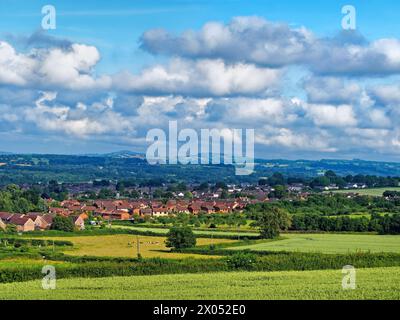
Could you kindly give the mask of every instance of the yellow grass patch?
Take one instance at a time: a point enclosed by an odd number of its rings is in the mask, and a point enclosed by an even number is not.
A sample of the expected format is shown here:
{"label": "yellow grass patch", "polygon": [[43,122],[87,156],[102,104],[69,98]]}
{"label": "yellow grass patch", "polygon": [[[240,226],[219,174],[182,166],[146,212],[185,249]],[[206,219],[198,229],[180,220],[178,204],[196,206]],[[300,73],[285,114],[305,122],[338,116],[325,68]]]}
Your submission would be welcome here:
{"label": "yellow grass patch", "polygon": [[[63,253],[76,256],[85,256],[83,255],[94,256],[123,257],[129,257],[133,258],[137,257],[137,235],[108,235],[106,236],[92,236],[72,237],[67,239],[74,244],[74,248],[68,248]],[[152,257],[173,258],[186,258],[190,257],[201,258],[210,258],[210,256],[192,254],[176,253],[171,253],[169,248],[165,247],[165,237],[139,236],[140,250],[141,255],[146,258]],[[202,245],[224,243],[231,243],[236,241],[234,240],[220,239],[197,239],[197,245]],[[65,238],[52,237],[48,239],[61,240],[65,240]]]}

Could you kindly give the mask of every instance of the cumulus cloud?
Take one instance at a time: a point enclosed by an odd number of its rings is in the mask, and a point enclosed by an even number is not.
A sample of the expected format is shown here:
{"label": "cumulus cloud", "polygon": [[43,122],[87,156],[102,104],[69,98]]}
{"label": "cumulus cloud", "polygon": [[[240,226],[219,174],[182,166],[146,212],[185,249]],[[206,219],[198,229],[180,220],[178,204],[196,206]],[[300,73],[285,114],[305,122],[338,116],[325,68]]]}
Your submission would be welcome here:
{"label": "cumulus cloud", "polygon": [[100,59],[100,55],[96,47],[79,44],[72,44],[67,50],[59,48],[43,49],[33,49],[28,53],[18,53],[13,46],[6,42],[0,40],[0,84],[6,85],[25,86],[44,88],[49,88],[53,87],[70,89],[75,90],[86,90],[98,88],[108,88],[111,84],[111,78],[107,76],[102,76],[98,78],[94,77],[92,73],[93,69]]}
{"label": "cumulus cloud", "polygon": [[[319,38],[304,27],[295,28],[283,23],[274,23],[258,17],[238,17],[226,24],[210,22],[198,31],[186,31],[179,35],[173,35],[164,30],[151,30],[142,35],[141,47],[153,54],[161,54],[169,56],[159,63],[148,66],[137,72],[115,70],[114,74],[99,74],[96,69],[102,56],[96,47],[52,38],[39,33],[20,40],[20,45],[26,44],[24,51],[19,50],[8,42],[0,41],[0,132],[17,132],[18,136],[31,135],[43,136],[43,141],[50,135],[67,139],[73,143],[80,141],[104,141],[108,144],[134,145],[143,142],[148,130],[155,128],[167,129],[169,120],[178,121],[179,128],[254,128],[256,135],[256,144],[266,153],[274,156],[283,154],[295,157],[311,155],[348,156],[353,157],[375,153],[400,155],[400,87],[392,75],[400,71],[400,41],[396,39],[380,39],[370,42],[357,33],[343,32],[332,38]],[[380,81],[369,82],[368,78],[378,76]],[[299,70],[301,74],[288,79]]]}
{"label": "cumulus cloud", "polygon": [[354,112],[352,106],[348,105],[341,105],[337,106],[329,105],[309,104],[306,106],[307,114],[313,121],[317,126],[326,127],[341,127],[350,126],[352,127],[357,125],[357,120]]}
{"label": "cumulus cloud", "polygon": [[271,22],[259,17],[235,17],[228,23],[211,22],[207,23],[198,31],[188,30],[179,35],[174,35],[162,29],[149,30],[142,35],[141,42],[141,47],[151,53],[194,58],[218,58],[233,62],[246,62],[265,66],[280,67],[291,65],[304,65],[310,68],[314,73],[329,75],[340,75],[365,76],[400,73],[400,40],[392,38],[385,38],[370,42],[353,31],[343,31],[338,36],[331,38],[318,38],[309,30],[303,27],[299,28],[291,28],[288,24]]}
{"label": "cumulus cloud", "polygon": [[304,59],[304,55],[311,47],[315,40],[311,32],[303,28],[294,29],[285,24],[273,23],[258,17],[234,17],[230,23],[226,24],[215,22],[206,23],[200,31],[186,31],[177,37],[161,29],[150,30],[144,33],[141,39],[141,47],[154,54],[162,54],[196,58],[205,58],[209,59],[220,58],[233,62],[242,61],[276,67],[298,62]]}
{"label": "cumulus cloud", "polygon": [[279,82],[280,71],[266,68],[262,68],[247,64],[239,63],[231,65],[226,64],[223,60],[201,60],[193,61],[181,59],[174,59],[167,65],[157,65],[143,70],[140,74],[136,75],[126,72],[120,73],[114,77],[114,83],[115,87],[125,91],[155,95],[168,94],[199,96],[223,96],[264,94],[275,87]]}
{"label": "cumulus cloud", "polygon": [[359,101],[362,91],[360,85],[354,82],[348,82],[338,78],[330,77],[313,77],[306,80],[304,84],[304,88],[308,96],[308,101],[312,103],[330,103],[334,104],[353,103]]}
{"label": "cumulus cloud", "polygon": [[61,105],[56,102],[57,93],[53,92],[43,92],[41,97],[37,100],[34,107],[25,109],[23,115],[23,121],[32,123],[42,130],[52,132],[63,132],[69,135],[81,137],[85,137],[91,135],[98,135],[107,133],[116,134],[114,133],[122,134],[126,131],[133,131],[132,123],[127,118],[112,110],[113,103],[112,99],[108,98],[103,101],[95,103],[89,106],[79,102],[75,107]]}

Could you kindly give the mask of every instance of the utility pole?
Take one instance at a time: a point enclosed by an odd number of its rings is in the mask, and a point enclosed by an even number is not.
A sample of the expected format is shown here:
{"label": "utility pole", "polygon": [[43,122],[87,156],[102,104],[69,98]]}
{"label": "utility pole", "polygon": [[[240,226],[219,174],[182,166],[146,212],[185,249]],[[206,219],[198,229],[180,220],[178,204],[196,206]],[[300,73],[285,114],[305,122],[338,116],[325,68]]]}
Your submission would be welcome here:
{"label": "utility pole", "polygon": [[137,256],[139,259],[140,255],[140,246],[139,235],[136,236],[137,244]]}

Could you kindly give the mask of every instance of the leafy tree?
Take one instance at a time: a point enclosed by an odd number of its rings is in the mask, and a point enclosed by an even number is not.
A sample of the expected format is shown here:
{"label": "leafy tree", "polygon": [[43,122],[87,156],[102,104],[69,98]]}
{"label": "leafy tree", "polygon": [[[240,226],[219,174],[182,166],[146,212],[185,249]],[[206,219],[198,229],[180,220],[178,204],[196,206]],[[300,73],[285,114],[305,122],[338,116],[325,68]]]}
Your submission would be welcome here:
{"label": "leafy tree", "polygon": [[74,230],[74,226],[73,222],[70,218],[61,216],[57,216],[53,218],[52,229],[55,230],[56,230],[68,232],[73,232]]}
{"label": "leafy tree", "polygon": [[169,248],[181,249],[194,247],[196,244],[196,238],[191,228],[187,226],[175,226],[170,229],[167,235],[166,246]]}
{"label": "leafy tree", "polygon": [[281,231],[286,230],[290,227],[291,223],[291,219],[289,215],[285,210],[275,207],[268,211],[259,215],[255,224],[260,230],[260,236],[265,239],[273,239],[279,237]]}
{"label": "leafy tree", "polygon": [[285,184],[285,180],[283,175],[280,173],[274,173],[268,180],[269,185],[274,186],[280,185],[284,185]]}
{"label": "leafy tree", "polygon": [[270,197],[280,199],[284,198],[287,194],[287,191],[285,186],[281,185],[277,185],[274,187],[274,191],[272,191],[269,195]]}

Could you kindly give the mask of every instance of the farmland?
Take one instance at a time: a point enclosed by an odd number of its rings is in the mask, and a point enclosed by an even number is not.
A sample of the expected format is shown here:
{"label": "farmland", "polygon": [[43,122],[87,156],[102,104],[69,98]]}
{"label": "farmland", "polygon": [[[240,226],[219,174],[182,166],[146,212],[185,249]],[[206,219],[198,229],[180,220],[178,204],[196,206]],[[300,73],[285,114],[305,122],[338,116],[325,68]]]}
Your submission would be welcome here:
{"label": "farmland", "polygon": [[385,191],[396,191],[400,192],[400,187],[387,187],[385,188],[372,188],[364,189],[348,190],[344,190],[332,191],[335,193],[357,193],[361,195],[373,196],[377,196],[378,197],[382,196]]}
{"label": "farmland", "polygon": [[[64,251],[67,255],[82,256],[117,257],[133,258],[137,256],[137,239],[139,239],[140,245],[140,254],[145,258],[159,257],[168,258],[185,258],[189,257],[206,258],[206,256],[190,254],[176,253],[171,253],[169,248],[165,247],[165,237],[138,236],[121,234],[120,235],[99,236],[94,236],[72,237],[68,238],[75,246]],[[229,243],[235,242],[233,240],[219,239],[197,239],[198,245],[207,245],[212,243],[216,244]],[[61,240],[66,238],[54,237],[46,239]]]}
{"label": "farmland", "polygon": [[57,281],[57,290],[42,290],[40,281],[33,281],[22,283],[0,284],[0,299],[122,299],[155,300],[208,299],[227,299],[231,300],[262,299],[297,299],[301,300],[316,299],[400,299],[400,267],[391,268],[367,269],[357,270],[357,290],[342,290],[342,270],[335,270],[290,272],[244,272],[145,276],[102,278],[95,279],[91,278],[63,279]]}
{"label": "farmland", "polygon": [[[213,236],[211,235],[218,236],[222,236],[220,237],[227,236],[240,237],[257,236],[260,234],[254,231],[253,232],[243,231],[229,231],[207,230],[193,230],[194,234],[198,236]],[[165,228],[156,228],[146,227],[126,226],[122,226],[116,225],[118,226],[114,226],[114,228],[123,228],[127,229],[140,231],[145,232],[147,231],[161,235],[165,235],[168,233],[169,229]]]}
{"label": "farmland", "polygon": [[262,241],[254,245],[233,247],[232,249],[237,250],[268,251],[283,251],[336,253],[344,253],[360,251],[379,252],[389,252],[400,253],[400,236],[395,236],[387,235],[387,236],[363,234],[330,234],[284,234],[282,240],[266,242]]}

